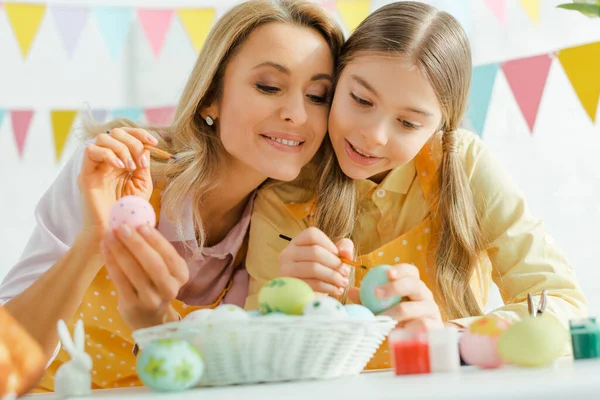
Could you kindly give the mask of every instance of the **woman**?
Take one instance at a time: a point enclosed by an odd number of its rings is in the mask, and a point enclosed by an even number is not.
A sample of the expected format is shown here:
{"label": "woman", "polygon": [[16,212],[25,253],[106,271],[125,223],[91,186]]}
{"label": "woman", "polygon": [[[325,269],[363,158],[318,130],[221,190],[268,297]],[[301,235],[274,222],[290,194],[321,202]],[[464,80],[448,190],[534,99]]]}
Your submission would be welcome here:
{"label": "woman", "polygon": [[[476,135],[458,128],[467,104],[472,67],[469,43],[461,25],[451,15],[419,2],[396,2],[380,8],[363,21],[343,47],[335,93],[329,118],[329,134],[340,168],[348,179],[339,183],[346,195],[335,186],[323,187],[313,208],[313,192],[297,185],[285,184],[259,191],[251,224],[247,268],[252,278],[246,308],[257,308],[257,294],[264,283],[276,276],[291,276],[305,280],[315,291],[334,296],[341,296],[354,280],[350,268],[340,262],[339,257],[354,258],[368,268],[383,264],[394,265],[387,273],[391,282],[378,288],[376,292],[381,299],[400,295],[406,299],[383,313],[397,319],[400,328],[435,328],[447,324],[463,328],[483,313],[492,281],[498,286],[505,304],[491,313],[512,322],[527,315],[527,294],[538,295],[546,289],[549,297],[546,313],[564,322],[586,315],[587,304],[567,260],[539,221],[529,214],[523,197],[488,150]],[[359,210],[357,218],[337,218],[337,225],[330,220],[326,225],[312,209],[319,210],[319,202],[337,194],[340,203]],[[367,367],[372,368],[389,368],[389,357],[384,346]],[[368,269],[356,270],[355,286],[348,290],[349,300],[359,302],[357,288]],[[278,238],[280,233],[294,238],[289,244]],[[356,191],[346,191],[351,179],[355,180]]]}
{"label": "woman", "polygon": [[[310,2],[253,0],[236,6],[218,22],[207,39],[179,103],[173,125],[165,129],[140,129],[121,121],[87,130],[95,140],[83,150],[78,151],[39,203],[36,213],[38,224],[20,262],[13,268],[0,288],[0,299],[49,354],[57,347],[56,321],[83,318],[88,336],[87,349],[95,362],[92,378],[95,389],[138,384],[131,331],[179,319],[191,311],[224,303],[243,305],[247,292],[248,278],[243,264],[250,213],[255,190],[268,179],[293,180],[317,152],[325,134],[334,66],[344,37],[336,23],[318,6]],[[135,195],[150,199],[160,215],[158,229],[147,225],[136,230],[124,225],[111,232],[107,230],[109,209],[122,195]],[[52,376],[68,356],[62,351],[51,363],[40,388],[53,390]],[[152,145],[177,156],[175,161],[151,160],[143,145]]]}

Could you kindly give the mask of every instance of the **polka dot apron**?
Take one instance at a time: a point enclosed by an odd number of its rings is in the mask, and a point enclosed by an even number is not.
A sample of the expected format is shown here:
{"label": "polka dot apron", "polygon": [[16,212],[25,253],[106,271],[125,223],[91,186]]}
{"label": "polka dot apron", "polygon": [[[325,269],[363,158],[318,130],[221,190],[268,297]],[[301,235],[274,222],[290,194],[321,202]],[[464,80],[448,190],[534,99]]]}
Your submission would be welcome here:
{"label": "polka dot apron", "polygon": [[[87,291],[69,326],[71,333],[77,319],[83,319],[86,335],[86,352],[93,358],[93,367],[91,373],[93,389],[138,386],[143,385],[136,374],[136,358],[132,352],[134,345],[131,331],[121,317],[117,309],[117,295],[116,290],[105,268],[102,267]],[[36,392],[54,391],[54,377],[59,366],[71,359],[66,350],[61,349],[56,358],[50,365],[38,387]],[[213,308],[218,305],[232,285],[232,279],[213,304],[206,306],[194,306],[188,305],[178,300],[173,300],[172,305],[182,318],[191,312],[204,308]],[[159,219],[162,187],[157,185],[152,194],[150,201]],[[239,264],[239,258],[244,256],[244,252],[240,251],[235,262]]]}

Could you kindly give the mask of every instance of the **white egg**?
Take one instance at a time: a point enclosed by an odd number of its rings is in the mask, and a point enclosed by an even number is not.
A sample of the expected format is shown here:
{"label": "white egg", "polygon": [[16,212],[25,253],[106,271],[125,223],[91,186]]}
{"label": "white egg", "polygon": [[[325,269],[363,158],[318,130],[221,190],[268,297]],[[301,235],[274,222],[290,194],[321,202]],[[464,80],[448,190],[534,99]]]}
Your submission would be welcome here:
{"label": "white egg", "polygon": [[280,312],[270,312],[272,313],[265,314],[263,318],[274,319],[282,320],[289,319],[293,318],[295,316],[291,316]]}
{"label": "white egg", "polygon": [[244,321],[249,319],[250,317],[246,311],[240,307],[235,305],[229,304],[221,305],[214,309],[212,313],[208,318],[209,322],[232,321]]}
{"label": "white egg", "polygon": [[252,318],[260,317],[264,315],[263,313],[258,310],[251,310],[247,311],[248,316]]}
{"label": "white egg", "polygon": [[367,320],[375,318],[373,312],[364,306],[357,304],[348,304],[344,306],[346,310],[348,317],[352,319],[359,319]]}
{"label": "white egg", "polygon": [[346,310],[340,302],[333,298],[325,296],[320,296],[310,302],[305,306],[303,310],[303,314],[309,316],[326,316],[334,318],[346,318],[347,314]]}
{"label": "white egg", "polygon": [[190,313],[183,319],[184,321],[193,322],[203,322],[207,320],[213,312],[213,310],[211,309],[200,309]]}

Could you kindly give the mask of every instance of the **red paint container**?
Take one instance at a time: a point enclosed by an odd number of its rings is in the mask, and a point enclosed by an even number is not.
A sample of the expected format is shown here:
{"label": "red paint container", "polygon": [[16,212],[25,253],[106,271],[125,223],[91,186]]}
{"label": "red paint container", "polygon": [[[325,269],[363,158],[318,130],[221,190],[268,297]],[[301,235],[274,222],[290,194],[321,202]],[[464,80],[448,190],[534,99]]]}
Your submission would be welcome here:
{"label": "red paint container", "polygon": [[416,333],[401,329],[396,329],[391,332],[388,339],[392,360],[392,364],[396,375],[419,374],[431,373],[430,362],[430,354],[427,333]]}

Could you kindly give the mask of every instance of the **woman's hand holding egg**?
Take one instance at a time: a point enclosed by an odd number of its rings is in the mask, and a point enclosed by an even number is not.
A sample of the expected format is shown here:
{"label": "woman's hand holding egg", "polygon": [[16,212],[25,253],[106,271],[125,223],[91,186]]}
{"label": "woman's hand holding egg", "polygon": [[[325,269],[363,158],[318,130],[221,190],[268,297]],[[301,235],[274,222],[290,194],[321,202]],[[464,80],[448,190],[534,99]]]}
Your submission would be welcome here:
{"label": "woman's hand holding egg", "polygon": [[[444,326],[438,306],[435,301],[432,293],[426,285],[420,278],[419,271],[414,265],[406,264],[400,264],[392,266],[381,266],[371,269],[363,280],[362,285],[368,285],[361,289],[353,288],[349,291],[349,297],[355,304],[363,304],[376,313],[389,316],[398,321],[399,327],[419,330],[425,328],[440,328]],[[372,288],[369,284],[369,274],[376,275],[382,272],[386,273],[383,279],[375,279],[380,284]]]}
{"label": "woman's hand holding egg", "polygon": [[109,217],[112,230],[105,234],[102,249],[107,270],[110,275],[118,293],[118,308],[125,322],[134,330],[177,320],[177,314],[169,304],[175,299],[183,285],[187,284],[189,277],[189,270],[187,264],[170,242],[166,239],[154,228],[155,216],[150,204],[144,199],[132,195],[121,199],[114,205]]}
{"label": "woman's hand holding egg", "polygon": [[349,239],[342,239],[336,245],[319,229],[312,227],[305,230],[293,239],[279,257],[280,265],[280,276],[285,277],[293,277],[305,281],[315,292],[335,296],[341,295],[350,282],[351,268],[340,260],[341,256],[352,260],[353,244]]}
{"label": "woman's hand holding egg", "polygon": [[143,145],[157,145],[157,140],[145,130],[130,128],[118,128],[97,136],[95,142],[86,148],[81,171],[78,178],[78,186],[83,198],[84,218],[84,232],[96,237],[101,236],[107,227],[108,223],[106,219],[110,208],[119,198],[129,195],[134,195],[149,200],[153,187],[150,171],[150,155]]}

